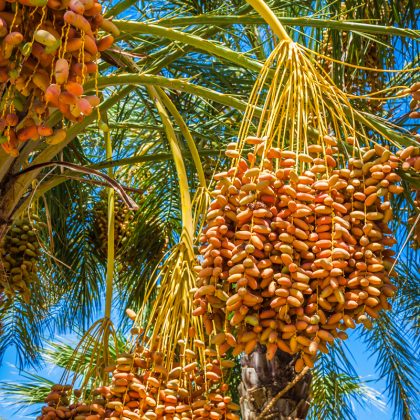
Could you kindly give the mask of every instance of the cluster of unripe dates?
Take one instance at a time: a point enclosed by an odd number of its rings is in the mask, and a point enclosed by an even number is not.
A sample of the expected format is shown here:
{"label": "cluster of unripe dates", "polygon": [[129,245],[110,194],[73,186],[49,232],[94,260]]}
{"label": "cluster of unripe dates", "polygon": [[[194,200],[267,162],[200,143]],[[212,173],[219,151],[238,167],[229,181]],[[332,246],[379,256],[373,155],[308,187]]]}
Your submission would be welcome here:
{"label": "cluster of unripe dates", "polygon": [[35,215],[30,216],[37,221],[35,223],[26,216],[13,221],[14,223],[0,243],[0,291],[6,295],[12,297],[17,293],[27,302],[29,302],[31,285],[37,282],[38,278],[37,273],[37,265],[41,254],[40,249],[40,245],[37,234],[37,228],[42,224]]}

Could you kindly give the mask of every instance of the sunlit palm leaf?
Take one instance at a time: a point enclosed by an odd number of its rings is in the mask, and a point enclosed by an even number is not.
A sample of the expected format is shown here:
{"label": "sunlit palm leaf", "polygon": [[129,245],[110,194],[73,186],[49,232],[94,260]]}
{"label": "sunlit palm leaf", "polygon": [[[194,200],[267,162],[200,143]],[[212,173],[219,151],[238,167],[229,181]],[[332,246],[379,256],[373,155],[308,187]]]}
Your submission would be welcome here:
{"label": "sunlit palm leaf", "polygon": [[377,359],[377,364],[376,368],[380,378],[386,379],[387,389],[394,407],[394,418],[411,419],[417,418],[419,411],[419,402],[415,384],[419,382],[418,371],[419,362],[415,351],[412,347],[412,335],[409,331],[409,323],[402,318],[399,313],[394,312],[387,314],[382,314],[381,318],[375,320],[372,330],[365,330],[363,333],[364,340],[370,352],[376,355]]}

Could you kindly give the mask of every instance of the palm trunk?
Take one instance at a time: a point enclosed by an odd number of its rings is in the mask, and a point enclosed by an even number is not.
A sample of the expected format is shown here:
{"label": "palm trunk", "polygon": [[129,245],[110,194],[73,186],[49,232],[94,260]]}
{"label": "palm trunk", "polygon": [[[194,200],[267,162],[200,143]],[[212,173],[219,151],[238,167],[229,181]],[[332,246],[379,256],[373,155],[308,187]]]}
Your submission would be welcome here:
{"label": "palm trunk", "polygon": [[[294,370],[294,357],[278,350],[276,355],[272,361],[267,361],[265,355],[265,348],[259,345],[256,350],[248,356],[244,356],[241,361],[242,367],[242,381],[239,387],[240,401],[242,416],[242,420],[256,420],[270,401],[297,376]],[[309,392],[311,379],[311,375],[308,373],[291,389],[276,402],[272,408],[264,417],[264,419],[289,420],[296,420],[305,419],[309,408]]]}

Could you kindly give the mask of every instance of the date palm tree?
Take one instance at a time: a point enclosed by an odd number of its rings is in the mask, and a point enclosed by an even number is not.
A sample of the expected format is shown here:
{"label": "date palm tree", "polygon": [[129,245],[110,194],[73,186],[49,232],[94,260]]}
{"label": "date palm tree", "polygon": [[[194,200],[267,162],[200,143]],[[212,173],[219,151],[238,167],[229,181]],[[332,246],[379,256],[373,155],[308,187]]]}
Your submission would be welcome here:
{"label": "date palm tree", "polygon": [[[123,330],[128,329],[121,316],[126,308],[140,309],[143,303],[147,284],[165,268],[165,253],[184,240],[182,232],[185,197],[203,189],[211,183],[213,173],[228,166],[223,153],[227,144],[236,138],[253,84],[264,62],[275,46],[276,38],[269,27],[250,5],[241,0],[168,0],[162,1],[123,0],[109,4],[106,13],[122,31],[113,49],[103,54],[97,83],[104,97],[99,112],[111,131],[102,132],[98,127],[96,113],[70,128],[63,144],[45,147],[39,142],[28,143],[15,159],[0,153],[0,240],[18,216],[36,211],[46,226],[38,228],[43,251],[38,271],[39,283],[33,287],[30,303],[17,296],[3,300],[0,307],[0,356],[12,347],[17,351],[20,366],[39,366],[43,361],[45,339],[58,332],[87,331],[103,312]],[[420,66],[418,8],[414,0],[318,1],[280,1],[267,2],[294,41],[317,53],[314,59],[319,60],[336,84],[349,93],[362,96],[379,90],[390,96],[396,87],[408,86],[415,81],[411,72],[390,73],[367,71],[357,67],[372,67],[378,69],[412,69]],[[292,357],[279,351],[273,362],[267,363],[263,346],[241,360],[242,373],[232,380],[233,387],[238,386],[243,419],[253,420],[264,414],[265,418],[293,419],[315,418],[332,419],[353,417],[351,399],[362,402],[367,388],[351,366],[345,347],[337,345],[331,354],[320,357],[313,371],[296,380]],[[400,248],[397,283],[399,290],[393,304],[394,310],[376,321],[369,330],[354,332],[378,360],[377,373],[387,384],[387,392],[394,409],[394,418],[411,419],[420,414],[416,391],[415,348],[418,344],[419,303],[417,289],[420,267],[417,252],[406,243],[412,228],[407,219],[415,210],[411,188],[420,186],[420,178],[405,173],[403,183],[405,192],[398,204],[394,227]],[[418,142],[413,135],[419,124],[408,118],[408,100],[404,98],[385,102],[354,99],[354,106],[397,146],[404,147]],[[124,243],[116,242],[112,250],[98,223],[100,217],[107,223],[108,205],[124,207],[115,194],[110,193],[108,202],[102,191],[110,185],[102,174],[107,174],[118,182],[116,194],[122,189],[137,203],[139,210],[131,212],[129,235],[121,233]],[[32,388],[3,384],[3,394],[12,395],[35,392]],[[113,231],[128,221],[120,221],[116,210]],[[153,92],[157,92],[166,110],[163,114]],[[95,90],[95,82],[86,82],[85,91]],[[41,392],[31,401],[38,402],[46,395]],[[180,164],[184,169],[184,182],[180,181]],[[289,383],[293,385],[285,394],[279,395]]]}

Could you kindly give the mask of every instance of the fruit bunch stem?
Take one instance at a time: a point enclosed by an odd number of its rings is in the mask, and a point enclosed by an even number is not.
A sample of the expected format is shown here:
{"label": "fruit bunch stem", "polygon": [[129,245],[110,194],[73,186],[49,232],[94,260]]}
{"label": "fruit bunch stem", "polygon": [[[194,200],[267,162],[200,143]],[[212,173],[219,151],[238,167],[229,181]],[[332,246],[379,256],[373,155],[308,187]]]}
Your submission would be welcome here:
{"label": "fruit bunch stem", "polygon": [[247,0],[247,3],[251,5],[255,10],[267,23],[280,40],[287,41],[291,41],[291,39],[277,17],[269,7],[263,0]]}

